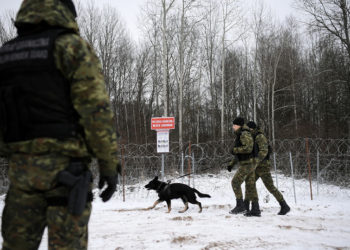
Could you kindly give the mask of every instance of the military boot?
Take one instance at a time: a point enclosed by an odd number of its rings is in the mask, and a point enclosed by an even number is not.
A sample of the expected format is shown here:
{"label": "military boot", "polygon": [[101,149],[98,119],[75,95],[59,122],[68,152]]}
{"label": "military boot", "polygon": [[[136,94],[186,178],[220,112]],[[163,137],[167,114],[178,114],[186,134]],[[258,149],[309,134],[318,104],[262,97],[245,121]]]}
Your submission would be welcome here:
{"label": "military boot", "polygon": [[253,201],[252,204],[252,209],[248,212],[244,214],[244,215],[248,217],[255,216],[259,217],[261,216],[261,212],[260,210],[258,201]]}
{"label": "military boot", "polygon": [[250,211],[250,201],[248,200],[244,200],[244,203],[245,211],[248,212]]}
{"label": "military boot", "polygon": [[245,205],[244,207],[243,199],[237,199],[236,202],[236,207],[232,209],[229,213],[232,214],[236,214],[241,213],[245,211]]}
{"label": "military boot", "polygon": [[283,215],[287,214],[290,210],[290,208],[287,204],[286,201],[282,200],[284,201],[279,202],[281,207],[280,212],[279,211],[278,215]]}

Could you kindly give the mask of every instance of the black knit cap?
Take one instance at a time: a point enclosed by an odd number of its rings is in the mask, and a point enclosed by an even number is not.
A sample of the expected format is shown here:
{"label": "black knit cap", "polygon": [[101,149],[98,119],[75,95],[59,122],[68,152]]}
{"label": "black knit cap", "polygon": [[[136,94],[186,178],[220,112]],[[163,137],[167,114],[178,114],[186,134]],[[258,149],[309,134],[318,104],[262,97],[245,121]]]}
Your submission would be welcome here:
{"label": "black knit cap", "polygon": [[244,118],[240,117],[238,117],[233,120],[233,124],[236,125],[243,126],[244,124]]}
{"label": "black knit cap", "polygon": [[249,121],[247,124],[247,126],[252,129],[258,128],[257,127],[257,126],[255,122],[253,121]]}
{"label": "black knit cap", "polygon": [[60,0],[71,12],[76,19],[77,15],[75,7],[73,2],[71,1],[73,0]]}

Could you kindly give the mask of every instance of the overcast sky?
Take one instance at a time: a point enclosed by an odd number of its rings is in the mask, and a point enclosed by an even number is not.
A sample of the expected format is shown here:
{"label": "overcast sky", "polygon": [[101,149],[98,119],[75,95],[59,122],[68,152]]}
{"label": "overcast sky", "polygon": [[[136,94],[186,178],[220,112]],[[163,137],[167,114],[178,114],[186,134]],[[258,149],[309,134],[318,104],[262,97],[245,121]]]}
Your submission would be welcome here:
{"label": "overcast sky", "polygon": [[[139,15],[140,10],[140,6],[144,4],[147,0],[95,0],[98,4],[102,6],[108,3],[116,8],[125,21],[130,32],[132,36],[136,39],[138,32],[137,16]],[[271,8],[272,14],[282,20],[287,16],[295,13],[295,10],[291,6],[292,0],[260,0],[265,2],[267,6]],[[19,8],[22,0],[0,0],[1,11],[10,9],[16,11],[16,13]],[[244,2],[248,3],[254,0],[244,0]]]}

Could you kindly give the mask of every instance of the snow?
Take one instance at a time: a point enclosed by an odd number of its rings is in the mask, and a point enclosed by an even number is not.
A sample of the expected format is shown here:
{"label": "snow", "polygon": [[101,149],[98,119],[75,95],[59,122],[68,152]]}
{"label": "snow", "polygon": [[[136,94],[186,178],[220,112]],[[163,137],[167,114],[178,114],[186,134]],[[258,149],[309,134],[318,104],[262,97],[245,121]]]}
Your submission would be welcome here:
{"label": "snow", "polygon": [[[279,188],[291,208],[291,212],[284,216],[278,216],[279,206],[274,197],[270,195],[259,179],[257,184],[262,212],[262,217],[246,217],[242,215],[232,215],[227,212],[235,206],[235,200],[231,185],[231,180],[234,173],[222,172],[217,175],[197,175],[194,181],[195,186],[200,192],[210,194],[213,198],[198,198],[203,207],[203,212],[198,214],[198,206],[189,203],[189,209],[184,213],[177,213],[184,207],[181,200],[172,200],[172,210],[168,215],[165,201],[152,210],[144,210],[157,200],[157,193],[147,190],[143,187],[149,180],[142,181],[137,185],[126,188],[125,203],[120,189],[110,201],[104,204],[99,198],[94,200],[92,213],[89,225],[89,249],[113,250],[118,249],[279,249],[350,249],[350,190],[331,185],[321,184],[317,187],[314,182],[313,187],[313,200],[310,199],[310,190],[309,182],[305,180],[295,180],[296,202],[295,201],[292,180],[288,177],[278,175]],[[45,231],[42,243],[39,249],[47,249],[47,236]],[[188,184],[188,178],[176,180]],[[193,178],[190,185],[193,186]]]}

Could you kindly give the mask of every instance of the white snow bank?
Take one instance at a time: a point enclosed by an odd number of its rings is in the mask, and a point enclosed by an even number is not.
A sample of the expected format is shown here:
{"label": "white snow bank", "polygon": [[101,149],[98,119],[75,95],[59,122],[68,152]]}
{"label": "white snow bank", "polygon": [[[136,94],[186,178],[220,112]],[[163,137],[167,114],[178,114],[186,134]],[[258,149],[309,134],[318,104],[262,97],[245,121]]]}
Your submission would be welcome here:
{"label": "white snow bank", "polygon": [[[304,180],[295,180],[297,204],[295,202],[292,181],[288,178],[279,175],[279,187],[291,208],[291,212],[285,216],[278,216],[279,206],[273,196],[269,194],[260,180],[257,185],[262,213],[261,217],[246,217],[242,215],[232,215],[227,212],[235,205],[235,200],[230,183],[233,173],[222,172],[218,175],[208,175],[196,176],[195,183],[195,188],[201,192],[210,194],[213,198],[197,198],[203,204],[203,212],[198,214],[198,206],[190,204],[188,211],[182,214],[177,212],[183,208],[182,200],[172,200],[172,212],[168,215],[165,202],[157,206],[155,210],[145,211],[144,208],[151,206],[157,198],[155,191],[148,191],[143,187],[147,182],[127,188],[126,201],[122,202],[122,194],[120,190],[114,196],[111,201],[104,203],[98,198],[93,203],[93,210],[89,226],[89,249],[113,250],[118,249],[237,249],[350,249],[350,190],[328,185],[319,185],[319,194],[314,190],[314,200],[310,199],[309,183]],[[47,237],[46,232],[40,249],[47,249]],[[179,179],[185,183],[188,183],[188,179]]]}

